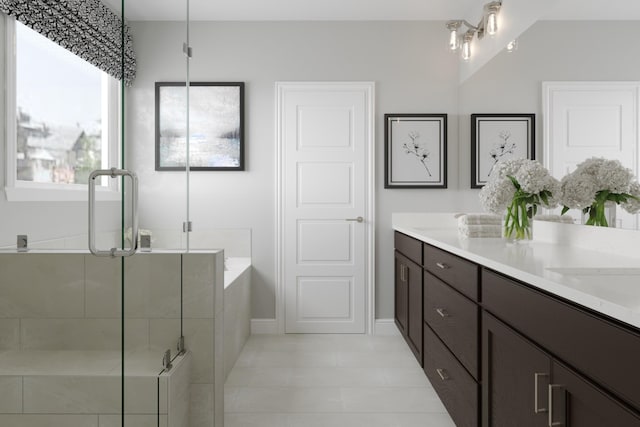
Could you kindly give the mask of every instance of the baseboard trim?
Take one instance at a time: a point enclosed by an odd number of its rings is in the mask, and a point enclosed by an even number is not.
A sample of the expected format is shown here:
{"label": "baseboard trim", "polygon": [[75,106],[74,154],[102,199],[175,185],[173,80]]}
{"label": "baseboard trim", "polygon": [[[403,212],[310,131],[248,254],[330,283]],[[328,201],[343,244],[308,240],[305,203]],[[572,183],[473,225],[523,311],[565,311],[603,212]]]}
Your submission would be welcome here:
{"label": "baseboard trim", "polygon": [[277,322],[276,319],[251,319],[251,334],[278,334]]}
{"label": "baseboard trim", "polygon": [[[257,335],[260,334],[278,334],[276,319],[251,319],[251,334]],[[394,336],[401,335],[395,324],[394,319],[375,319],[374,335],[385,336]]]}
{"label": "baseboard trim", "polygon": [[394,319],[375,319],[375,326],[374,335],[383,336],[390,336],[401,335],[395,324]]}

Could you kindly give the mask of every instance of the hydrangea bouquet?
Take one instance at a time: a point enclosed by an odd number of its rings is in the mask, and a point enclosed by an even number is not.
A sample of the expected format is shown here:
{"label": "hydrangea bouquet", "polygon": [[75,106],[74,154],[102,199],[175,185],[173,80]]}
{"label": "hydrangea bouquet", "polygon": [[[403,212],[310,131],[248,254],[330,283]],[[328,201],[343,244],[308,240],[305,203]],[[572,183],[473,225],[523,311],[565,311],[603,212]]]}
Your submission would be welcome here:
{"label": "hydrangea bouquet", "polygon": [[575,171],[565,176],[561,182],[562,195],[561,202],[563,206],[562,215],[570,209],[581,209],[583,213],[589,215],[585,225],[608,226],[605,211],[605,204],[610,203],[620,204],[628,212],[634,214],[640,211],[640,184],[634,180],[632,171],[624,167],[618,160],[607,160],[603,158],[590,158],[579,164]]}
{"label": "hydrangea bouquet", "polygon": [[490,175],[487,183],[481,190],[479,195],[481,204],[485,210],[501,215],[506,210],[503,232],[504,237],[517,240],[532,239],[531,220],[536,213],[539,205],[550,208],[557,206],[557,200],[553,197],[560,193],[560,184],[538,161],[525,159],[509,159],[496,164]]}

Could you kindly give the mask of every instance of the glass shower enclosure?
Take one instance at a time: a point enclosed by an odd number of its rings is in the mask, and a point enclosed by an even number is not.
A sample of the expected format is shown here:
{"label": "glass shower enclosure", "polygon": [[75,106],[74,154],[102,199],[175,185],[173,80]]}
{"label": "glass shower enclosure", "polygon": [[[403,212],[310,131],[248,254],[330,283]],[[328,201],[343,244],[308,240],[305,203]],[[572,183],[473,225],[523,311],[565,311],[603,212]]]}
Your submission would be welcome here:
{"label": "glass shower enclosure", "polygon": [[[7,87],[0,120],[7,133],[0,154],[0,185],[4,190],[0,203],[0,426],[160,426],[183,427],[189,426],[189,397],[195,377],[213,377],[213,354],[214,284],[218,259],[210,253],[189,254],[189,203],[188,84],[169,112],[176,125],[171,131],[172,151],[183,159],[183,167],[167,173],[154,170],[153,158],[164,136],[155,131],[154,82],[165,80],[188,82],[188,4],[180,7],[164,40],[155,39],[140,14],[146,4],[141,0],[62,0],[55,2],[33,1],[3,1],[0,6],[1,75]],[[197,342],[198,353],[188,352],[190,341]]]}

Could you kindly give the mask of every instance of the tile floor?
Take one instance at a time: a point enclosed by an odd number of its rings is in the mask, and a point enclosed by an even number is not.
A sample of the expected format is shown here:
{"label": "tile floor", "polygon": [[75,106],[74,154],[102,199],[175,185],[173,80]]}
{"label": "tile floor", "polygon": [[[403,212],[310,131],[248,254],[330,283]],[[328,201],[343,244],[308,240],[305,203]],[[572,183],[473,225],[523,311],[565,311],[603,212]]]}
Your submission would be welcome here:
{"label": "tile floor", "polygon": [[225,427],[232,427],[415,427],[451,427],[455,426],[403,339],[399,336],[319,335],[253,335],[248,340],[228,378],[225,387]]}

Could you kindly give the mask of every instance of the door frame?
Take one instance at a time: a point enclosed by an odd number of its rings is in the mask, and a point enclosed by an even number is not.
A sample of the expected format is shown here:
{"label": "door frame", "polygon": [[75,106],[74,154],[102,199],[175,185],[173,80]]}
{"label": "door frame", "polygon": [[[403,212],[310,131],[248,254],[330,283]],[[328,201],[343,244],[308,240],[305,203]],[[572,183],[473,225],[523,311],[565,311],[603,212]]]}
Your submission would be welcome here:
{"label": "door frame", "polygon": [[276,278],[276,305],[275,303],[277,334],[285,334],[285,318],[284,253],[284,196],[283,192],[284,174],[284,155],[282,122],[283,116],[283,103],[286,93],[309,89],[338,91],[345,90],[360,90],[366,94],[367,113],[365,159],[367,171],[365,179],[366,190],[365,201],[365,251],[365,334],[374,334],[375,312],[375,161],[375,82],[275,82],[276,96],[276,204],[275,227],[276,233],[275,246]]}

